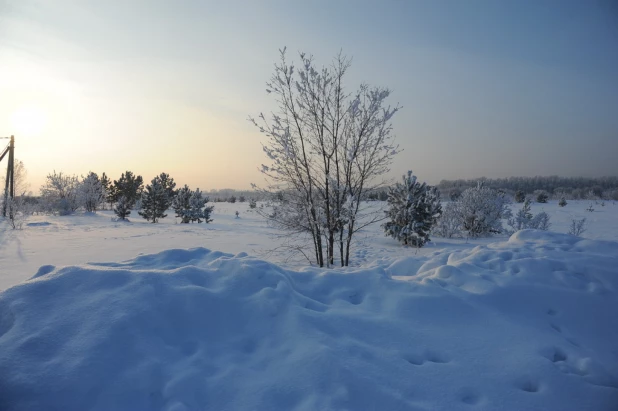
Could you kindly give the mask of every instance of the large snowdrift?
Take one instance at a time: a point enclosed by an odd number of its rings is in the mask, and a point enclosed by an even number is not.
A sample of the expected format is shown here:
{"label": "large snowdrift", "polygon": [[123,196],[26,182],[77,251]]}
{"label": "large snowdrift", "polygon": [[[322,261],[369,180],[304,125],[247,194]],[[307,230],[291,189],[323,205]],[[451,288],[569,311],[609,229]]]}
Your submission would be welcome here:
{"label": "large snowdrift", "polygon": [[618,399],[618,243],[588,240],[554,233],[521,230],[505,242],[455,252],[445,251],[426,257],[376,262],[372,268],[345,271],[309,269],[294,272],[243,254],[225,254],[204,249],[175,250],[139,257],[124,263],[106,263],[58,268],[43,266],[32,280],[0,293],[0,410],[7,410],[327,410],[616,410]]}

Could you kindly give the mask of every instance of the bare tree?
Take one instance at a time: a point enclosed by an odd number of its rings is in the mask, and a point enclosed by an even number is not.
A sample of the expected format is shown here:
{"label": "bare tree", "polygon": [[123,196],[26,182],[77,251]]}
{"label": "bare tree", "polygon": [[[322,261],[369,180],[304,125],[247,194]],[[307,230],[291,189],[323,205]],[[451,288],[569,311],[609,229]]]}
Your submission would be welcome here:
{"label": "bare tree", "polygon": [[[27,170],[22,160],[15,160],[13,173],[14,185],[14,189],[15,195],[19,197],[23,197],[27,195],[32,195],[29,193],[30,185],[27,181]],[[6,201],[7,206],[11,205],[9,202],[8,193],[3,192],[0,198],[0,204]],[[0,178],[0,182],[5,183],[6,173],[5,172]],[[23,202],[23,198],[18,201]],[[13,207],[18,203],[13,203]],[[4,209],[3,205],[1,208]],[[1,186],[4,187],[4,184]]]}
{"label": "bare tree", "polygon": [[265,214],[273,224],[292,233],[308,233],[312,239],[316,263],[321,266],[334,264],[335,244],[339,247],[339,259],[342,266],[349,265],[350,248],[354,234],[367,225],[383,218],[381,213],[365,214],[362,203],[365,193],[381,185],[378,178],[387,172],[398,147],[394,145],[390,120],[400,107],[385,106],[385,101],[390,94],[389,89],[362,84],[354,94],[344,90],[344,78],[352,62],[340,52],[329,67],[316,68],[313,57],[300,52],[300,65],[298,69],[286,60],[286,50],[282,49],[271,80],[267,84],[267,92],[275,96],[278,108],[268,119],[261,113],[258,119],[248,118],[269,140],[262,146],[271,163],[260,168],[269,184],[261,190],[268,194],[284,193],[284,201],[278,202],[272,214]]}

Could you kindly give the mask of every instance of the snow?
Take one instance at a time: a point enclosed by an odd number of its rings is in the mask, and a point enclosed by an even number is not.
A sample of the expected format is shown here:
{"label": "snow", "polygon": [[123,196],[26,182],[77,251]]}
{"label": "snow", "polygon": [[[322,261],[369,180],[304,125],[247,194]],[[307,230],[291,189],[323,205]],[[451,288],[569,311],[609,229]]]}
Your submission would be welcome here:
{"label": "snow", "polygon": [[[64,409],[69,410],[343,410],[615,410],[618,404],[618,206],[610,203],[586,213],[588,202],[571,202],[563,209],[554,204],[533,204],[532,212],[548,211],[554,232],[524,230],[507,237],[473,240],[436,238],[424,249],[405,248],[382,234],[379,224],[361,233],[354,255],[356,266],[345,269],[319,269],[299,261],[283,262],[265,252],[277,244],[272,232],[246,204],[216,204],[212,224],[176,224],[170,216],[159,224],[144,223],[134,215],[130,223],[111,221],[109,212],[65,217],[35,216],[22,231],[0,230],[0,334],[0,410]],[[590,220],[583,238],[566,235],[571,217]]]}

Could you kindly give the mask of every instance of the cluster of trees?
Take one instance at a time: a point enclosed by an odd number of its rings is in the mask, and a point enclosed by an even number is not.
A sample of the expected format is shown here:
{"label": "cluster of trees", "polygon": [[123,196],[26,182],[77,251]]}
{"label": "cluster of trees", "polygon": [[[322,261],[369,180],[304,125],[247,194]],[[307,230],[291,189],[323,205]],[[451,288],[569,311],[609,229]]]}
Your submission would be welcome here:
{"label": "cluster of trees", "polygon": [[[442,237],[466,236],[472,238],[503,233],[509,233],[523,229],[533,229],[548,230],[550,225],[548,213],[540,212],[536,216],[531,213],[530,200],[526,199],[521,209],[513,216],[509,206],[510,200],[504,191],[492,189],[480,183],[463,191],[458,198],[449,202],[442,208],[439,189],[419,182],[410,170],[407,175],[403,177],[403,181],[390,188],[388,198],[387,222],[382,225],[385,235],[393,237],[405,245],[411,245],[422,248],[430,239],[430,234]],[[502,223],[506,220],[511,229],[505,228]]]}
{"label": "cluster of trees", "polygon": [[81,208],[88,212],[95,212],[107,203],[120,220],[126,220],[134,209],[138,210],[138,214],[145,219],[154,223],[167,216],[166,211],[172,207],[176,213],[176,217],[180,218],[182,223],[200,222],[210,222],[213,206],[207,206],[209,199],[197,188],[194,192],[186,185],[182,188],[177,190],[175,181],[166,173],[162,173],[151,180],[150,184],[144,185],[143,178],[130,171],[123,172],[118,180],[111,181],[104,172],[100,177],[95,172],[89,172],[87,176],[80,178],[61,173],[54,172],[47,175],[45,184],[41,188],[41,195],[39,203],[39,211],[53,214],[64,215],[70,214]]}
{"label": "cluster of trees", "polygon": [[[545,202],[552,196],[559,196],[561,206],[566,205],[566,198],[608,197],[618,200],[618,178],[515,177],[504,179],[487,179],[443,181],[436,187],[422,183],[410,172],[397,184],[385,191],[383,178],[399,149],[393,141],[391,120],[401,107],[387,105],[390,89],[362,84],[355,91],[347,91],[344,81],[352,60],[339,53],[328,66],[318,67],[310,55],[300,52],[298,67],[289,61],[284,50],[265,91],[275,97],[277,107],[268,118],[263,114],[249,119],[266,138],[263,148],[269,162],[261,167],[268,186],[256,189],[257,197],[250,199],[249,208],[256,209],[256,199],[267,200],[270,208],[260,207],[258,211],[271,225],[286,231],[290,249],[305,252],[307,238],[312,246],[311,260],[320,266],[349,265],[353,235],[368,225],[385,219],[384,232],[406,245],[422,247],[430,240],[430,235],[474,237],[509,232],[502,224],[505,219],[513,230],[528,228],[548,229],[550,225],[546,212],[534,216],[530,211],[530,196],[534,195],[537,202]],[[92,172],[81,179],[55,172],[49,175],[41,190],[41,203],[45,211],[60,214],[69,214],[81,207],[92,213],[107,202],[120,219],[126,219],[134,208],[145,219],[154,223],[167,216],[166,212],[171,206],[182,223],[209,222],[213,207],[207,205],[209,199],[198,189],[194,191],[187,186],[177,189],[174,181],[167,173],[161,173],[144,186],[142,177],[128,171],[112,182],[104,173],[100,176]],[[244,202],[248,197],[233,190],[210,191],[215,201]],[[362,206],[365,200],[388,201],[386,216]],[[511,195],[524,204],[514,217],[509,207]],[[451,200],[442,207],[440,191]],[[572,229],[581,233],[585,221]]]}
{"label": "cluster of trees", "polygon": [[515,177],[491,179],[483,177],[478,179],[443,180],[437,185],[441,192],[448,198],[455,198],[468,188],[476,186],[479,182],[490,188],[503,190],[509,194],[514,195],[519,192],[534,199],[539,191],[547,192],[548,198],[583,199],[609,199],[618,200],[618,177],[607,177],[591,178],[579,177],[537,176],[535,177]]}

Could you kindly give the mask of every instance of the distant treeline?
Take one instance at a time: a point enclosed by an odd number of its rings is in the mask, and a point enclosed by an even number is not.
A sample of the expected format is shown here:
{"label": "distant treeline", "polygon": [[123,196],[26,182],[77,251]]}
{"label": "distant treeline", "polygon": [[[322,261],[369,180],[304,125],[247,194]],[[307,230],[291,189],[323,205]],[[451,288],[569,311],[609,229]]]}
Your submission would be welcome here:
{"label": "distant treeline", "polygon": [[210,199],[210,201],[217,202],[242,202],[254,200],[257,201],[263,200],[262,196],[257,192],[253,190],[218,189],[212,189],[206,193]]}
{"label": "distant treeline", "polygon": [[474,179],[442,180],[437,186],[442,194],[442,198],[448,198],[452,193],[456,194],[476,185],[481,181],[485,187],[504,190],[510,194],[520,191],[527,195],[532,194],[539,190],[544,190],[552,196],[563,196],[573,199],[583,199],[588,198],[592,195],[599,198],[605,198],[618,199],[618,177],[613,176],[593,178],[579,177],[537,176],[533,177],[518,177],[498,178],[494,179],[485,177]]}

